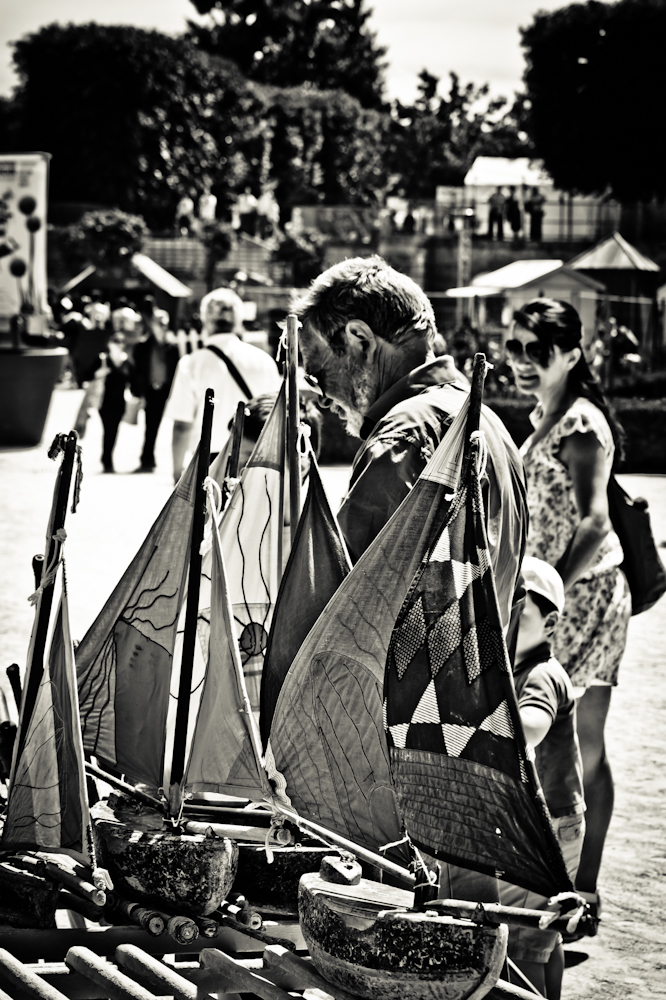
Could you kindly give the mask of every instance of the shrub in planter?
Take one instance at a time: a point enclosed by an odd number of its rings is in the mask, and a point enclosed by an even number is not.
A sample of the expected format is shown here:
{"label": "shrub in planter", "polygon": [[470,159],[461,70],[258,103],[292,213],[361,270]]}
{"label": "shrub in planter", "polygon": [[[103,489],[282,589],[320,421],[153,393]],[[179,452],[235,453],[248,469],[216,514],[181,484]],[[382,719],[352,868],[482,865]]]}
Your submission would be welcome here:
{"label": "shrub in planter", "polygon": [[87,262],[99,267],[111,267],[128,262],[133,254],[141,251],[149,234],[145,221],[142,217],[126,213],[118,209],[110,209],[86,212],[78,222],[69,226],[58,235],[63,253],[70,264],[78,267]]}
{"label": "shrub in planter", "polygon": [[0,351],[0,445],[32,446],[40,444],[54,387],[61,373],[67,354],[65,347],[50,349],[4,349]]}

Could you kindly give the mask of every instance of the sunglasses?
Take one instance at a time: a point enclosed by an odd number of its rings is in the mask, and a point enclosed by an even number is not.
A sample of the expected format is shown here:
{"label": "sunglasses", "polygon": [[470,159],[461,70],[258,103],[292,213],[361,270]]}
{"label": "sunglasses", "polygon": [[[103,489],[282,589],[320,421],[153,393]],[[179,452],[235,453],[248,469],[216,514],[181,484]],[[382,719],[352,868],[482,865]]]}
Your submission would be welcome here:
{"label": "sunglasses", "polygon": [[549,351],[538,341],[532,341],[525,345],[519,339],[510,339],[505,342],[505,349],[508,355],[517,360],[522,358],[524,354],[530,362],[535,363],[542,367],[547,367],[549,362]]}

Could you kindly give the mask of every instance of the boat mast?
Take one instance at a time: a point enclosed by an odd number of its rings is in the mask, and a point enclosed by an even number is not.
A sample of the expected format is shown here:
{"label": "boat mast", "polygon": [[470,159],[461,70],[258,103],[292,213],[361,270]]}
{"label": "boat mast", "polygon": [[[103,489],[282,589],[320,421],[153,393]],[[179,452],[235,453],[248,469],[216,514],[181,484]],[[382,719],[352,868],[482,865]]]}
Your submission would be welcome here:
{"label": "boat mast", "polygon": [[170,784],[181,783],[184,774],[190,698],[197,633],[202,558],[200,550],[204,532],[207,493],[204,484],[209,469],[211,432],[214,406],[214,392],[209,387],[205,394],[201,437],[199,447],[195,489],[186,609],[180,670],[178,697],[174,736]]}
{"label": "boat mast", "polygon": [[469,409],[465,429],[463,460],[460,480],[461,484],[466,483],[473,451],[472,442],[472,435],[479,430],[480,424],[481,409],[484,391],[484,385],[487,369],[486,356],[482,353],[476,353],[474,357],[472,380],[471,384]]}
{"label": "boat mast", "polygon": [[288,314],[287,319],[287,377],[288,399],[287,424],[287,451],[289,471],[290,525],[290,539],[293,547],[301,511],[301,488],[299,442],[300,408],[298,384],[298,332],[299,322],[296,314]]}
{"label": "boat mast", "polygon": [[[22,697],[18,734],[14,751],[14,762],[18,759],[23,750],[28,724],[33,712],[43,674],[45,649],[52,606],[55,578],[55,574],[53,579],[45,582],[37,601],[36,617],[31,638]],[[55,457],[52,450],[63,448],[64,455],[58,472],[47,534],[47,552],[43,567],[49,567],[57,556],[60,543],[55,537],[57,532],[64,528],[78,437],[76,431],[71,431],[62,445],[65,434],[58,435],[50,452],[50,457]]]}
{"label": "boat mast", "polygon": [[239,401],[233,423],[232,436],[232,446],[227,473],[227,477],[234,479],[238,477],[241,444],[242,444],[246,404],[245,401]]}

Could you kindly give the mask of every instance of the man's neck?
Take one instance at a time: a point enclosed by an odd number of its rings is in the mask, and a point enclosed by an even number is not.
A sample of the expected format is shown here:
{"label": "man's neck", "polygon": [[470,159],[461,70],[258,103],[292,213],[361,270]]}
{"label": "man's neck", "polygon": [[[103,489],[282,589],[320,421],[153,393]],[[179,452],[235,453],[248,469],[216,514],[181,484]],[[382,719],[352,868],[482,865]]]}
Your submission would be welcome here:
{"label": "man's neck", "polygon": [[410,373],[413,369],[423,365],[426,361],[435,359],[433,354],[428,351],[425,341],[421,339],[411,341],[406,344],[398,346],[394,346],[377,337],[377,347],[376,368],[378,380],[377,385],[377,399],[401,379]]}

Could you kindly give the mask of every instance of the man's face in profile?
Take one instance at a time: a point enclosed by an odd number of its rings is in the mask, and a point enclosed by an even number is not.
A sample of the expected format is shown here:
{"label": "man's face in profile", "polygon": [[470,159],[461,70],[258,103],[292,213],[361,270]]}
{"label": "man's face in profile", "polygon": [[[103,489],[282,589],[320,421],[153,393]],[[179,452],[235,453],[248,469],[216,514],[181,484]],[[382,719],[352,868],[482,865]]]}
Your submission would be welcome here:
{"label": "man's face in profile", "polygon": [[317,379],[322,395],[318,401],[321,406],[331,408],[340,418],[349,434],[358,436],[366,414],[377,397],[378,376],[375,367],[353,343],[346,342],[344,353],[336,353],[318,332],[305,327],[301,330],[300,341],[306,372]]}

